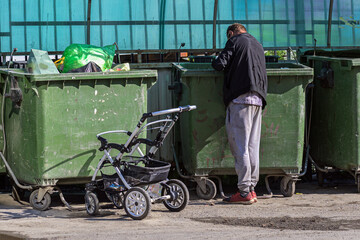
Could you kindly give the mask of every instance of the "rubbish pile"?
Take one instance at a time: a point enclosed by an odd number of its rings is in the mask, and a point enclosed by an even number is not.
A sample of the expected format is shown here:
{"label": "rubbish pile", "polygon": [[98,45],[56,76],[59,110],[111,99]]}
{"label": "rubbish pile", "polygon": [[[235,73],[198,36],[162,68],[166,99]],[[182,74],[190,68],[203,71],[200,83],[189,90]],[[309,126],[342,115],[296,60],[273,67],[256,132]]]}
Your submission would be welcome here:
{"label": "rubbish pile", "polygon": [[72,44],[66,48],[61,58],[54,62],[49,58],[48,52],[40,50],[32,49],[27,66],[28,73],[39,74],[70,73],[89,72],[97,72],[120,71],[129,71],[131,66],[127,63],[120,64],[113,66],[113,60],[115,53],[115,44],[102,47],[84,44]]}

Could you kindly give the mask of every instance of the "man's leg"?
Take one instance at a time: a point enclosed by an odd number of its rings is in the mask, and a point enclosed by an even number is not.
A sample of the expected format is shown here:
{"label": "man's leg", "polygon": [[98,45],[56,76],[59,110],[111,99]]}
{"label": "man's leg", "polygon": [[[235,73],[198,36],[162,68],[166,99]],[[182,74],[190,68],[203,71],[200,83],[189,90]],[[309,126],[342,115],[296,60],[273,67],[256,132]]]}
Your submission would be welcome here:
{"label": "man's leg", "polygon": [[251,108],[252,106],[240,104],[236,104],[230,103],[227,109],[226,126],[229,144],[230,148],[235,159],[235,169],[238,176],[238,187],[241,193],[249,193],[251,184],[251,167],[249,153],[248,148],[248,144],[252,127]]}
{"label": "man's leg", "polygon": [[260,147],[261,127],[262,115],[261,107],[256,106],[252,106],[252,110],[253,122],[251,131],[249,139],[249,153],[251,169],[251,190],[255,190],[254,189],[259,179],[259,157]]}

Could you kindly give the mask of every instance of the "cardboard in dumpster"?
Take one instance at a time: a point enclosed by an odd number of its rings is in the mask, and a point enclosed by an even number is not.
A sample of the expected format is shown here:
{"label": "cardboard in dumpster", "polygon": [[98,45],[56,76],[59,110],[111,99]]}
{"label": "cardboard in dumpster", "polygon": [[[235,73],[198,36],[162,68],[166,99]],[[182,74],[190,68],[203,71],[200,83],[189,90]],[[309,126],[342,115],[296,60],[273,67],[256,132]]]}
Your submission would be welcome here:
{"label": "cardboard in dumpster", "polygon": [[32,49],[29,58],[27,65],[27,69],[29,73],[38,74],[58,74],[59,72],[56,67],[52,60],[50,58],[47,51]]}

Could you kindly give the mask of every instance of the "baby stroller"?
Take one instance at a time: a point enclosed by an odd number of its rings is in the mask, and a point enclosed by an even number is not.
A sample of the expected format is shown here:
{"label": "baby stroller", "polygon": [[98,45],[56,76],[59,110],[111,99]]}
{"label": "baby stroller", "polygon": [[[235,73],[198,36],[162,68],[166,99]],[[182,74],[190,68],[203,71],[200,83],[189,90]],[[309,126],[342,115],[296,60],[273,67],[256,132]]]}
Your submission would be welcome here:
{"label": "baby stroller", "polygon": [[[171,211],[177,212],[183,210],[186,206],[189,200],[189,193],[185,184],[179,180],[175,179],[167,180],[171,164],[155,160],[153,158],[156,152],[161,146],[164,140],[178,119],[180,113],[196,109],[196,106],[186,106],[161,111],[144,113],[133,132],[121,130],[109,131],[100,133],[96,136],[101,143],[99,150],[104,152],[103,156],[100,160],[94,173],[91,182],[86,185],[85,204],[86,210],[89,215],[97,215],[99,212],[99,201],[95,192],[96,189],[104,191],[106,195],[113,203],[117,208],[124,208],[128,216],[135,220],[140,220],[145,218],[149,213],[151,204],[161,202]],[[125,144],[110,143],[102,136],[111,133],[126,133],[129,137]],[[154,140],[139,138],[140,133],[147,129],[152,125],[158,131]],[[161,187],[161,194],[157,194],[149,190],[149,185],[159,183]],[[110,175],[104,174],[102,170],[105,166],[114,168],[115,173]],[[150,148],[146,156],[141,152],[140,144],[146,144]],[[161,119],[143,124],[148,118],[165,115],[167,116]],[[116,157],[111,157],[110,153],[114,148],[119,152]],[[99,171],[101,172],[102,178],[96,179]],[[135,152],[140,156],[134,156]]]}

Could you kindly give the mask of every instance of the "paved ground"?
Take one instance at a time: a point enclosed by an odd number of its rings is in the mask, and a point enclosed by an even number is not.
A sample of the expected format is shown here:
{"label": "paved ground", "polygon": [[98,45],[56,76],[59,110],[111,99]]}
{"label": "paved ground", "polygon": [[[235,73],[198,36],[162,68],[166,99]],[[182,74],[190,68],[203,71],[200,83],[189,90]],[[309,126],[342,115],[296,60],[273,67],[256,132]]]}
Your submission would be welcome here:
{"label": "paved ground", "polygon": [[[22,205],[12,200],[9,193],[0,193],[0,239],[108,239],[203,239],[300,239],[360,239],[360,196],[356,191],[356,187],[353,183],[332,184],[321,188],[314,183],[298,183],[296,193],[292,198],[285,198],[280,195],[279,190],[274,190],[275,196],[270,199],[259,199],[258,203],[248,206],[223,204],[220,198],[209,201],[199,200],[192,189],[190,203],[183,212],[175,213],[170,212],[161,204],[152,205],[152,212],[147,218],[141,221],[135,221],[126,216],[125,211],[116,209],[108,202],[102,203],[99,217],[89,217],[84,210],[70,212],[55,198],[50,210],[41,212],[32,209],[28,204]],[[83,195],[78,195],[66,196],[75,208],[83,208]],[[264,193],[260,188],[259,193]]]}

